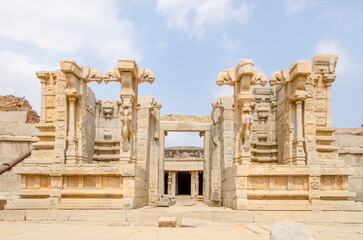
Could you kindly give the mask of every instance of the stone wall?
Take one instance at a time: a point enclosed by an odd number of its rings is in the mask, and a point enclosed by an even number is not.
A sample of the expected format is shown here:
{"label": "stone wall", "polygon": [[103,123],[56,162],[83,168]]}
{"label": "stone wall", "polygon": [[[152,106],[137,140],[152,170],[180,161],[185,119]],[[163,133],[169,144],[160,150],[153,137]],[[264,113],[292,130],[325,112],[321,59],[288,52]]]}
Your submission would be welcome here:
{"label": "stone wall", "polygon": [[210,205],[223,205],[232,208],[232,200],[234,199],[235,193],[234,175],[232,175],[233,160],[234,154],[234,142],[235,138],[234,133],[234,121],[235,115],[233,109],[233,97],[221,97],[214,100],[212,104],[213,109],[211,114],[213,122],[211,134],[210,154],[211,156],[210,162],[211,176],[210,180],[211,182],[211,188]]}
{"label": "stone wall", "polygon": [[[37,130],[33,124],[27,123],[27,115],[28,115],[26,111],[18,112],[20,111],[9,111],[1,112],[0,110],[0,166],[4,163],[9,162],[15,158],[20,154],[30,149],[32,143],[36,142],[38,139],[34,135]],[[13,170],[0,175],[0,199],[7,198],[8,200],[14,197],[16,191],[20,189],[20,176],[15,174]]]}
{"label": "stone wall", "polygon": [[336,141],[332,144],[338,148],[339,159],[344,160],[345,164],[353,167],[355,172],[356,173],[348,178],[350,190],[356,192],[356,197],[352,199],[359,201],[363,201],[363,128],[338,128],[335,133]]}
{"label": "stone wall", "polygon": [[155,186],[157,183],[157,178],[150,178],[150,176],[154,176],[158,173],[155,162],[158,156],[159,128],[157,127],[159,124],[160,112],[161,104],[159,100],[151,97],[139,97],[138,100],[139,107],[138,108],[137,136],[136,157],[136,164],[137,170],[135,178],[135,198],[136,203],[135,207],[139,207],[155,203],[157,198]]}

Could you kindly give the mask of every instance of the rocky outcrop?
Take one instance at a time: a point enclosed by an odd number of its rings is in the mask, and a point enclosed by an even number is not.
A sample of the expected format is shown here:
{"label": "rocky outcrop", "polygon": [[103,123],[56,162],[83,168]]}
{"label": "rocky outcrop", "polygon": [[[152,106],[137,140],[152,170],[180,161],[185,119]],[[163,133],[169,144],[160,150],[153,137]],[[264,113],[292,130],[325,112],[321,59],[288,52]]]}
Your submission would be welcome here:
{"label": "rocky outcrop", "polygon": [[32,107],[28,101],[24,98],[18,97],[11,95],[8,95],[4,96],[0,96],[0,111],[22,111],[27,112],[27,118],[26,123],[38,123],[40,119],[36,111],[33,110]]}

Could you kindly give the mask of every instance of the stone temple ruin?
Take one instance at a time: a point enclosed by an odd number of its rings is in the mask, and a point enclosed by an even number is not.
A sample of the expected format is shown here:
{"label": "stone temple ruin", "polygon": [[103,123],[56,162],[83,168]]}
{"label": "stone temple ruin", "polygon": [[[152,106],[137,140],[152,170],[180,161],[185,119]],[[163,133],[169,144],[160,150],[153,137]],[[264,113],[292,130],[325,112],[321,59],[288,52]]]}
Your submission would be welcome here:
{"label": "stone temple ruin", "polygon": [[[338,55],[317,54],[312,60],[299,60],[286,69],[274,72],[269,80],[263,73],[255,68],[253,60],[241,58],[236,67],[225,70],[218,75],[217,84],[234,87],[234,95],[215,99],[212,104],[213,109],[210,116],[175,115],[160,115],[161,103],[157,98],[138,96],[138,84],[146,82],[153,83],[155,75],[149,70],[138,66],[134,60],[120,60],[115,68],[106,71],[103,75],[95,68],[82,66],[71,60],[61,60],[59,69],[52,71],[43,71],[35,73],[41,82],[41,110],[40,121],[36,126],[38,139],[33,145],[32,154],[13,170],[21,176],[18,197],[7,203],[6,209],[131,209],[150,205],[155,206],[162,197],[178,198],[186,195],[209,206],[221,206],[241,210],[352,210],[361,208],[362,187],[354,188],[363,178],[353,179],[357,174],[346,160],[354,158],[362,160],[363,152],[353,153],[348,147],[340,154],[341,147],[335,144],[334,128],[331,123],[331,86],[336,77],[335,71]],[[165,148],[164,140],[168,132],[198,132],[204,139],[204,148]],[[120,83],[120,100],[98,100],[87,84],[94,81],[107,83],[112,81]]]}

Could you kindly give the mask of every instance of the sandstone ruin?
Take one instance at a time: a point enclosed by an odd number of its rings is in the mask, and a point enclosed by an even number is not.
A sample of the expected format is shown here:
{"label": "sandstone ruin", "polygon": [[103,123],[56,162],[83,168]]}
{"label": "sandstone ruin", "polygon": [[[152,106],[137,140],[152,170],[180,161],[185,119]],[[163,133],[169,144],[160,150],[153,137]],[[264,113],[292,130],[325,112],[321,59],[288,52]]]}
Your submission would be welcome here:
{"label": "sandstone ruin", "polygon": [[[40,122],[36,124],[38,140],[32,145],[37,149],[12,171],[20,175],[18,197],[8,202],[5,209],[132,209],[150,205],[155,206],[161,197],[177,198],[182,196],[204,202],[207,206],[221,206],[241,210],[350,210],[361,209],[362,193],[363,138],[354,132],[338,131],[338,142],[334,134],[336,130],[331,123],[330,103],[331,99],[330,89],[336,77],[335,70],[339,55],[318,54],[311,60],[298,60],[288,68],[274,72],[268,81],[266,75],[255,68],[252,59],[241,59],[236,67],[225,70],[218,75],[217,84],[234,87],[234,95],[214,99],[210,116],[175,115],[160,115],[161,103],[157,98],[138,96],[138,84],[146,82],[153,83],[155,75],[149,70],[138,66],[134,60],[120,60],[115,67],[102,74],[95,68],[82,66],[71,60],[61,60],[59,69],[52,71],[44,71],[36,73],[41,82],[41,109]],[[169,132],[198,132],[204,139],[204,148],[193,148],[181,149],[165,148],[165,137]],[[97,99],[94,93],[86,84],[93,81],[107,83],[112,81],[120,83],[120,100]],[[348,136],[357,135],[355,146],[347,146]],[[28,145],[35,140],[29,139]]]}

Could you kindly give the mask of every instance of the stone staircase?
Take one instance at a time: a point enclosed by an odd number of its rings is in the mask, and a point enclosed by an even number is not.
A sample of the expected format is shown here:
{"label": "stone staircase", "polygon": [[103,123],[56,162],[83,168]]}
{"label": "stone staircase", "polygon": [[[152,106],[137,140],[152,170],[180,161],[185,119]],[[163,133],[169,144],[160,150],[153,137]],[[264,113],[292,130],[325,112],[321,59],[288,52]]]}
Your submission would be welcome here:
{"label": "stone staircase", "polygon": [[203,196],[201,196],[195,199],[196,198],[190,198],[190,196],[186,197],[182,196],[181,197],[177,197],[175,200],[175,205],[178,206],[205,206],[204,202],[203,201]]}

